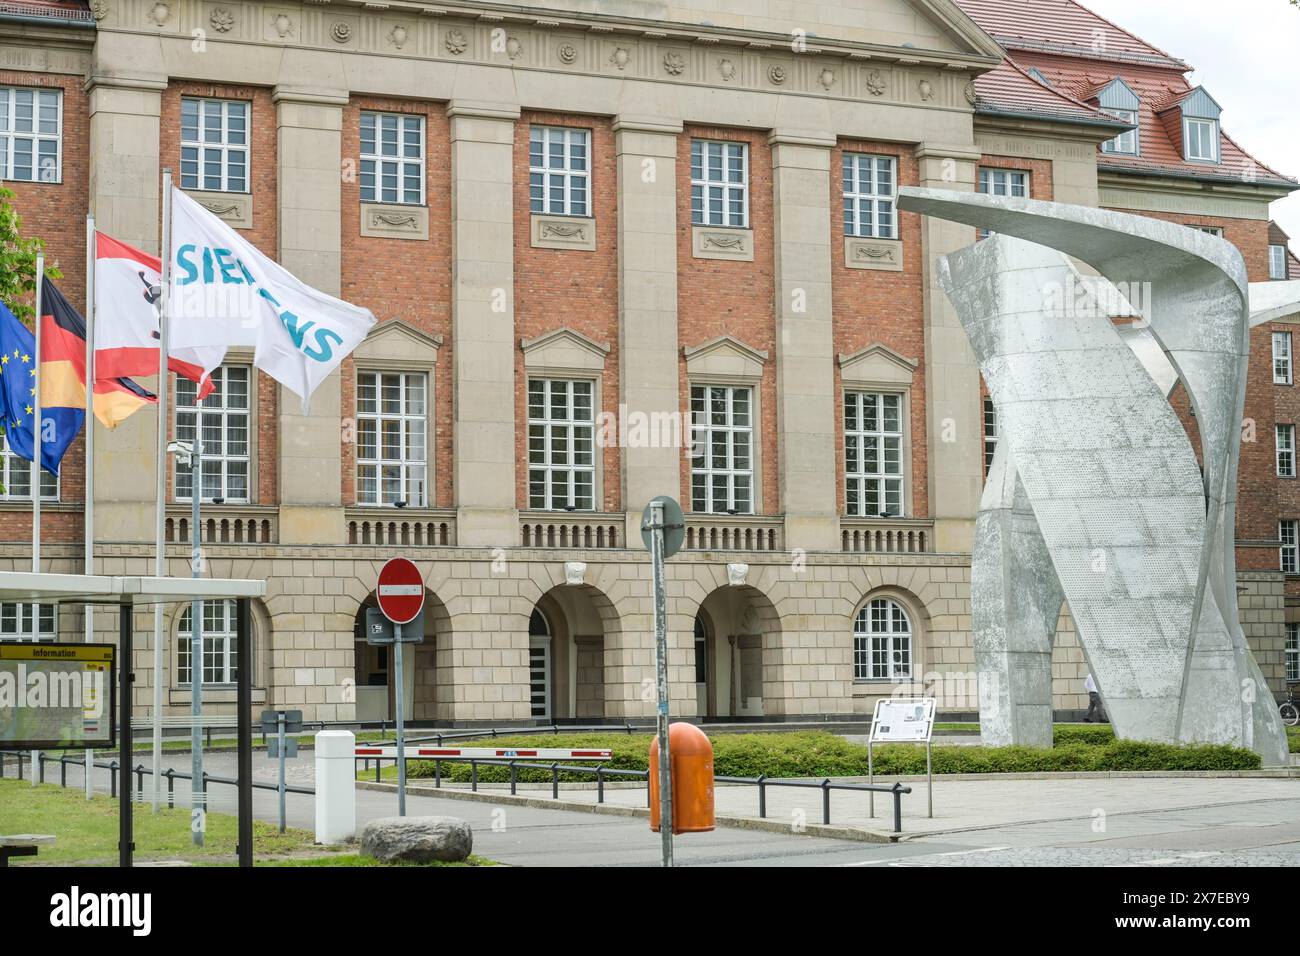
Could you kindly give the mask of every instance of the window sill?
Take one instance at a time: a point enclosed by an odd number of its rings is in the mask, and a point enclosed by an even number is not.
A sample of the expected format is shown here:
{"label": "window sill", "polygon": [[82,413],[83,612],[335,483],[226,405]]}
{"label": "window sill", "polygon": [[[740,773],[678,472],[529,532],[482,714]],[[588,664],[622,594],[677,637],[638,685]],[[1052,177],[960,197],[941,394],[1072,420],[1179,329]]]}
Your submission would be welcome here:
{"label": "window sill", "polygon": [[[205,685],[202,690],[202,701],[206,704],[237,703],[237,690],[235,685]],[[173,688],[169,690],[168,703],[174,705],[191,703],[192,694],[188,688]],[[265,704],[267,696],[265,688],[254,687],[251,694],[253,703],[258,704]]]}

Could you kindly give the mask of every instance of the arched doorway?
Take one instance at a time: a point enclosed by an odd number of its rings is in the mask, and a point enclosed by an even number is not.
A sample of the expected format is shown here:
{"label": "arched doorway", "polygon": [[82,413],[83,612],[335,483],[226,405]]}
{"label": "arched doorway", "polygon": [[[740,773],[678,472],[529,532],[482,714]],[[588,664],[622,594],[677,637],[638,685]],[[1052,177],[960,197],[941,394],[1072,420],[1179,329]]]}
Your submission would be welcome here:
{"label": "arched doorway", "polygon": [[605,638],[608,631],[616,627],[616,613],[605,594],[588,585],[560,585],[542,595],[529,617],[529,690],[530,712],[533,719],[551,722],[588,723],[602,721],[605,715]]}
{"label": "arched doorway", "polygon": [[[445,644],[449,631],[449,617],[444,605],[434,593],[426,588],[423,615],[424,642],[407,644],[404,651],[403,665],[405,718],[416,721],[433,721],[436,717],[435,708],[439,698],[437,656],[440,638]],[[396,696],[394,647],[368,644],[365,638],[366,608],[378,607],[376,595],[372,592],[362,603],[354,619],[354,667],[356,720],[361,721],[393,720],[396,714]]]}
{"label": "arched doorway", "polygon": [[766,595],[751,586],[729,586],[716,588],[702,602],[695,617],[694,646],[698,713],[705,717],[728,718],[761,717],[769,712],[764,699],[778,695],[779,688],[764,689],[765,678],[775,684],[779,683],[780,661],[780,622],[774,607]]}

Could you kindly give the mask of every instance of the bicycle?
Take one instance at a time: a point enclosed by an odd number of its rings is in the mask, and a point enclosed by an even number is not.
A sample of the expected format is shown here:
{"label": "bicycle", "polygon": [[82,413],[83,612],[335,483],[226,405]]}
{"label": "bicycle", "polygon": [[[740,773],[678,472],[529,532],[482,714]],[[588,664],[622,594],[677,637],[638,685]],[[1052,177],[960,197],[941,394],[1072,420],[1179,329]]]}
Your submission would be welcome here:
{"label": "bicycle", "polygon": [[1300,698],[1296,697],[1294,684],[1288,684],[1288,698],[1280,704],[1279,710],[1282,721],[1286,726],[1293,727],[1300,723]]}

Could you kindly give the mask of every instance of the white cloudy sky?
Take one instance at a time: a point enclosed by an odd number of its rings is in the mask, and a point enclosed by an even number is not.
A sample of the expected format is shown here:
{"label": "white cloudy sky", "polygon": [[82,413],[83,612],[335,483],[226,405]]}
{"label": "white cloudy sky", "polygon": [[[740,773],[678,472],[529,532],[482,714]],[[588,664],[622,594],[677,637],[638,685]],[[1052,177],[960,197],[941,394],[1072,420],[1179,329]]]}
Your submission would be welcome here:
{"label": "white cloudy sky", "polygon": [[[1282,0],[1142,0],[1080,0],[1085,6],[1196,68],[1189,80],[1203,85],[1223,107],[1223,126],[1247,151],[1272,168],[1293,177],[1300,176],[1300,8]],[[1273,217],[1291,237],[1291,249],[1300,255],[1300,190],[1273,205]]]}

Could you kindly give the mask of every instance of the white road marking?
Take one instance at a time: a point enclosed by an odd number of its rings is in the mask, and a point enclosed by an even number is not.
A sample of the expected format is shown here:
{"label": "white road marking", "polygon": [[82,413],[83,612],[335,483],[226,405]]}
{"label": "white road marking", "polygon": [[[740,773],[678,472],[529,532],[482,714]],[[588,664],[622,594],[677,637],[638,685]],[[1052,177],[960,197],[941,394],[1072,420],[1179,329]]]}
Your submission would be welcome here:
{"label": "white road marking", "polygon": [[968,850],[947,852],[931,854],[919,854],[915,857],[896,859],[871,860],[840,864],[836,866],[849,867],[854,867],[876,865],[902,865],[906,862],[915,859],[942,857],[950,857],[981,853],[986,853],[1009,849],[1009,846],[994,846]]}

